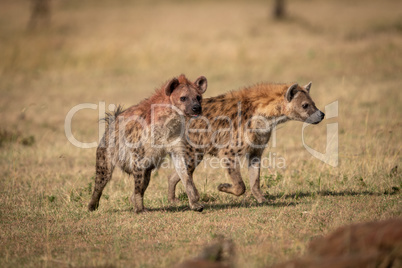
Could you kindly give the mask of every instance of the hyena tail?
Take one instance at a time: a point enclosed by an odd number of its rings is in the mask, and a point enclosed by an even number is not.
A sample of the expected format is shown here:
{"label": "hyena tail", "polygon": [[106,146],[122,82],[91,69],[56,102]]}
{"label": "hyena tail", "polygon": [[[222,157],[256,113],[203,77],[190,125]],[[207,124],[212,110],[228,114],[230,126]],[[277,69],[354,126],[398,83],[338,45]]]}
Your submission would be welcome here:
{"label": "hyena tail", "polygon": [[116,118],[122,113],[125,111],[123,107],[124,106],[118,105],[114,111],[112,112],[106,112],[106,116],[104,118],[100,119],[100,121],[104,121],[106,122],[106,126],[108,127],[112,125],[112,123],[114,123]]}

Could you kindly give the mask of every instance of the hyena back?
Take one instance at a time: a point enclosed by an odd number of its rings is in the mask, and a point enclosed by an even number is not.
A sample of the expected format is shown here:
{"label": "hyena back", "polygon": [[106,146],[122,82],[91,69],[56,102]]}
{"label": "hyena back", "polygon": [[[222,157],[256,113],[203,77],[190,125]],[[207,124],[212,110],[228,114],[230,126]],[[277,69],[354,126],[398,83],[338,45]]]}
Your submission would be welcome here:
{"label": "hyena back", "polygon": [[[190,117],[200,115],[202,111],[201,105],[202,95],[207,87],[207,79],[201,75],[195,82],[190,82],[185,76],[181,75],[168,81],[163,87],[157,90],[153,96],[125,110],[118,108],[114,114],[110,114],[106,119],[107,123],[105,133],[97,149],[96,156],[96,171],[95,186],[88,208],[91,212],[98,208],[103,189],[110,180],[115,166],[119,166],[123,171],[133,176],[135,185],[131,200],[134,204],[134,211],[139,212],[144,211],[143,200],[145,191],[149,183],[152,170],[158,167],[164,157],[168,154],[178,163],[184,162],[184,153],[185,143],[181,135],[184,130],[185,123]],[[194,210],[202,210],[202,205],[198,203],[198,193],[185,167],[175,164],[177,172],[182,179],[189,196],[190,207]]]}
{"label": "hyena back", "polygon": [[[231,92],[215,97],[204,99],[203,106],[203,115],[196,119],[192,119],[185,131],[188,144],[186,153],[188,168],[192,172],[207,153],[216,156],[222,160],[233,184],[223,183],[218,186],[218,190],[238,196],[242,195],[246,188],[240,173],[240,157],[248,157],[248,167],[251,192],[259,203],[264,202],[265,199],[260,189],[260,175],[261,157],[266,147],[274,127],[289,120],[294,120],[316,124],[322,121],[325,115],[317,109],[309,94],[311,83],[303,87],[296,84],[291,85],[285,84],[260,84],[237,91]],[[168,197],[169,201],[175,201],[175,187],[180,179],[176,173],[169,177],[169,188]]]}

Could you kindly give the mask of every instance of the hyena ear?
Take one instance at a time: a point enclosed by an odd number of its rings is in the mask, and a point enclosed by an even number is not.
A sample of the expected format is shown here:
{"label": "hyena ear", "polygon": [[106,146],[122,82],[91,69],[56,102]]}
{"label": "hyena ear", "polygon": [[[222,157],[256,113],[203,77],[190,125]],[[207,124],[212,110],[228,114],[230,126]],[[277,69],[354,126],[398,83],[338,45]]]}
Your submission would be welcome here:
{"label": "hyena ear", "polygon": [[292,102],[291,101],[294,97],[297,92],[298,84],[296,83],[292,85],[288,88],[288,89],[285,95],[286,98],[288,102]]}
{"label": "hyena ear", "polygon": [[312,82],[310,82],[304,87],[307,92],[310,93],[310,89],[312,84]]}
{"label": "hyena ear", "polygon": [[165,93],[168,97],[169,96],[172,94],[173,90],[175,90],[179,85],[180,84],[178,79],[176,78],[174,78],[168,82],[165,87]]}
{"label": "hyena ear", "polygon": [[202,94],[206,91],[207,87],[207,81],[206,77],[202,76],[201,76],[195,81],[195,85],[199,88],[200,93]]}

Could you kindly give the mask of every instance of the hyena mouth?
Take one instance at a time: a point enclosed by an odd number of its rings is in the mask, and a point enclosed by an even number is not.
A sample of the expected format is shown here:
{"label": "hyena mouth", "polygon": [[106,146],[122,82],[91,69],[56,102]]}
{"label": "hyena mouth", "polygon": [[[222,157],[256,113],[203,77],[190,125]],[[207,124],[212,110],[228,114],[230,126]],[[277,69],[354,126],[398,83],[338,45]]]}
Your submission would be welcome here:
{"label": "hyena mouth", "polygon": [[200,111],[199,113],[197,112],[198,113],[193,112],[191,113],[185,113],[185,116],[189,117],[196,118],[202,115],[202,114]]}
{"label": "hyena mouth", "polygon": [[317,110],[317,111],[308,117],[305,122],[308,123],[313,124],[317,124],[319,123],[324,119],[325,115],[324,113],[319,110]]}
{"label": "hyena mouth", "polygon": [[188,117],[195,118],[199,118],[197,117],[201,116],[201,112],[200,114],[187,114]]}
{"label": "hyena mouth", "polygon": [[199,113],[198,111],[190,115],[192,117],[196,118],[202,115],[202,111],[200,109]]}

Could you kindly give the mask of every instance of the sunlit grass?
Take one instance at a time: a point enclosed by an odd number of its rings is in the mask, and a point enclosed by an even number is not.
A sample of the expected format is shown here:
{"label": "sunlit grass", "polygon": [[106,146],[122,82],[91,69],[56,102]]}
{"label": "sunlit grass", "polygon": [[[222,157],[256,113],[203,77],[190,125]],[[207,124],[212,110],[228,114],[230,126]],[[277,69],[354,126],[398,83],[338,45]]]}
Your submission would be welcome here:
{"label": "sunlit grass", "polygon": [[[238,267],[260,267],[286,260],[304,253],[308,242],[314,237],[327,233],[344,224],[401,216],[401,176],[402,122],[401,98],[402,40],[400,25],[400,4],[396,1],[355,1],[349,4],[338,1],[293,1],[288,3],[288,18],[281,22],[275,22],[269,18],[269,4],[263,1],[216,2],[212,1],[134,2],[106,1],[55,1],[50,29],[26,32],[29,10],[26,2],[5,1],[0,9],[0,113],[2,120],[0,131],[0,267],[107,266],[166,267],[195,255],[219,233],[231,237],[236,245]],[[95,149],[80,149],[69,143],[64,132],[65,116],[72,107],[81,103],[133,105],[149,95],[166,80],[183,72],[191,79],[204,75],[208,78],[207,97],[263,81],[313,83],[311,94],[320,109],[337,100],[339,105],[338,117],[307,127],[304,132],[306,144],[324,154],[326,141],[326,123],[339,123],[339,167],[332,167],[311,156],[301,144],[302,123],[292,121],[281,126],[264,156],[286,163],[284,167],[273,164],[261,171],[261,185],[268,202],[259,206],[248,190],[242,197],[229,196],[216,190],[218,184],[230,181],[223,170],[200,166],[193,176],[205,207],[201,214],[190,211],[183,186],[179,183],[177,193],[180,200],[176,205],[167,202],[167,178],[172,169],[161,169],[154,173],[144,199],[148,213],[134,214],[129,198],[133,189],[132,178],[116,170],[101,199],[99,210],[89,214],[87,207],[94,181]],[[98,110],[85,109],[74,115],[72,130],[78,140],[86,142],[98,141]],[[247,170],[243,168],[242,173],[248,188]]]}

